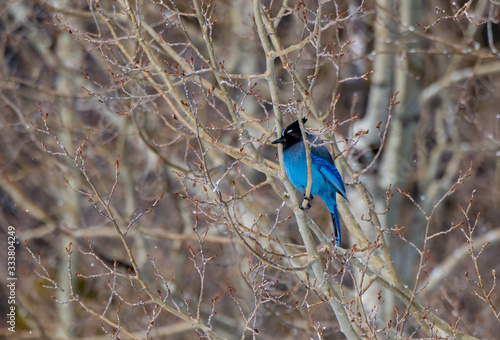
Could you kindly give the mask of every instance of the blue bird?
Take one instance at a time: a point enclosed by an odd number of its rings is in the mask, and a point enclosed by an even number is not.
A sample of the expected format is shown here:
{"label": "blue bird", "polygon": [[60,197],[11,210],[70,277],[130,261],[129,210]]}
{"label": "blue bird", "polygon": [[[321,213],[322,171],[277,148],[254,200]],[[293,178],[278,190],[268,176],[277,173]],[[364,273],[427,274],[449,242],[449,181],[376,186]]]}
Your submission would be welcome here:
{"label": "blue bird", "polygon": [[[311,198],[305,197],[305,193],[308,180],[308,174],[306,152],[300,128],[299,122],[295,121],[283,131],[281,138],[274,140],[271,144],[283,144],[284,167],[287,175],[292,184],[301,192],[303,193],[306,200],[310,200],[315,196],[319,196],[324,202],[331,214],[333,223],[335,242],[336,246],[340,246],[341,240],[341,233],[338,214],[336,198],[337,192],[347,200],[346,192],[344,184],[340,174],[334,164],[333,158],[326,147],[322,145],[318,138],[310,134],[306,133],[308,141],[310,142],[312,175]],[[308,120],[304,117],[303,124]]]}

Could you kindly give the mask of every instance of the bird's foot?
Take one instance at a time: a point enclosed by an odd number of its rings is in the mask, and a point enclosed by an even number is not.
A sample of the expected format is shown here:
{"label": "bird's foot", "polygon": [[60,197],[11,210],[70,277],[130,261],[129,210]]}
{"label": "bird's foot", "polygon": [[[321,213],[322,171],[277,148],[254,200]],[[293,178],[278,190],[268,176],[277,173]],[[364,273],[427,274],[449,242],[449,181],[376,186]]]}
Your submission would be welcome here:
{"label": "bird's foot", "polygon": [[303,201],[299,207],[301,210],[305,211],[310,209],[311,208],[311,204],[309,203],[314,197],[312,195],[308,196],[307,197],[304,193],[303,197]]}

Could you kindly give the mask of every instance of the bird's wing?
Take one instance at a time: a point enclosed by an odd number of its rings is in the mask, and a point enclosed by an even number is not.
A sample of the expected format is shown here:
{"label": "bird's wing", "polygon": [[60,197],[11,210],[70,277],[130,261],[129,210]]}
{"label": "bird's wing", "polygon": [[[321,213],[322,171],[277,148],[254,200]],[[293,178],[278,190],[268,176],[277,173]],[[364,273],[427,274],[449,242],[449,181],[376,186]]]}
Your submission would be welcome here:
{"label": "bird's wing", "polygon": [[312,163],[318,170],[335,188],[343,197],[347,200],[346,192],[344,184],[340,174],[334,165],[326,160],[315,155],[311,153],[311,159]]}

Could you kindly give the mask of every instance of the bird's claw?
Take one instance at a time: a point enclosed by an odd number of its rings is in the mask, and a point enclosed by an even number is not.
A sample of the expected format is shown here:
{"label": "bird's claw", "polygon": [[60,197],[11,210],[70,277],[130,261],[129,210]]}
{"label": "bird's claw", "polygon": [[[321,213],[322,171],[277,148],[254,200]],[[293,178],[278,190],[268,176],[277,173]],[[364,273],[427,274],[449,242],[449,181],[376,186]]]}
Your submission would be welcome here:
{"label": "bird's claw", "polygon": [[304,208],[304,204],[305,200],[299,207],[301,210],[306,211],[310,209],[311,207],[310,203],[308,202],[306,206]]}
{"label": "bird's claw", "polygon": [[[311,194],[310,196],[303,195],[303,201],[299,208],[304,211],[309,210],[311,208],[311,204],[309,202],[314,198]],[[307,202],[307,205],[304,204]]]}
{"label": "bird's claw", "polygon": [[315,198],[311,195],[307,196],[304,194],[303,195],[303,199],[309,201],[311,201]]}

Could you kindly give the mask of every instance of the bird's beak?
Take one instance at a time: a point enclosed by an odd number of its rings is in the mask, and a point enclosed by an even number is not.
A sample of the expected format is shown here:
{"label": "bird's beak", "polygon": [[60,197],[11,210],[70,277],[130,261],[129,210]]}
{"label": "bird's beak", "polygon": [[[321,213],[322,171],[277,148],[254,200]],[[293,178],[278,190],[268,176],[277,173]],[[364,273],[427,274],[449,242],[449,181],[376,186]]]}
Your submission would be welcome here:
{"label": "bird's beak", "polygon": [[277,139],[272,142],[272,144],[283,144],[285,142],[285,138],[282,137],[282,138]]}

